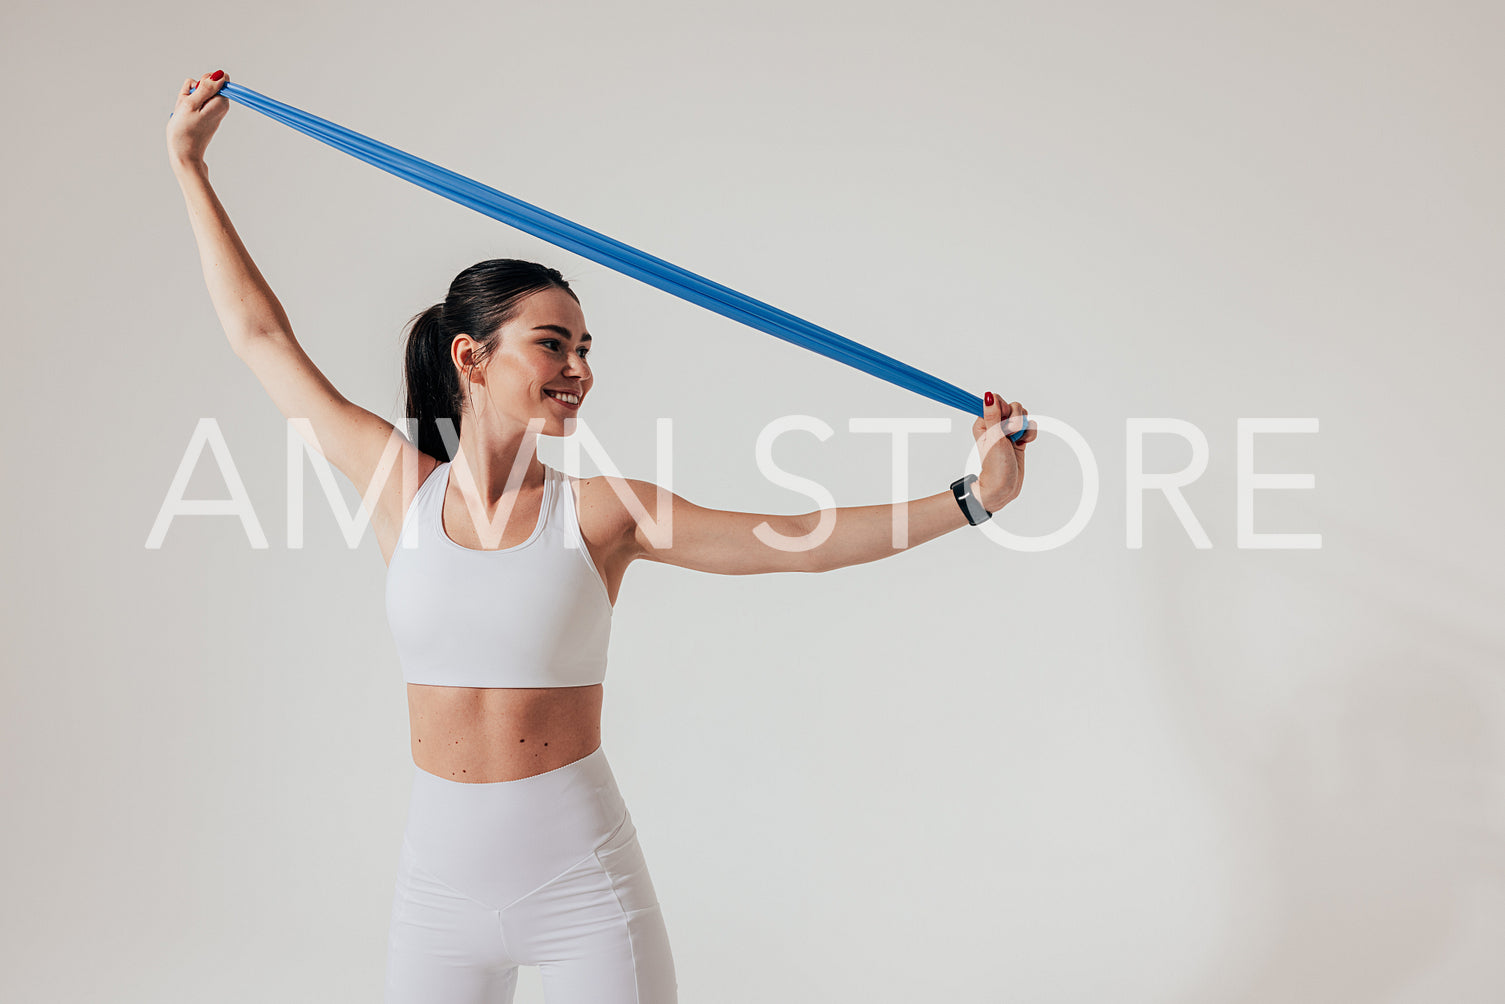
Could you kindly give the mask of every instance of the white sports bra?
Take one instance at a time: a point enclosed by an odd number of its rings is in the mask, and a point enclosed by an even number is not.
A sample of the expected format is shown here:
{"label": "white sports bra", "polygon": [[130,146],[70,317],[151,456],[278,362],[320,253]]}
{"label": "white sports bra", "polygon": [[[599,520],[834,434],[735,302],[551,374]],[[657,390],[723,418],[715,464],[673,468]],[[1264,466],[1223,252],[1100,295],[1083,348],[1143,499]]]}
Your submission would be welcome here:
{"label": "white sports bra", "polygon": [[476,550],[455,543],[442,529],[442,512],[451,464],[445,461],[432,470],[409,505],[386,573],[385,596],[388,618],[406,683],[483,688],[544,688],[581,686],[604,682],[613,607],[578,526],[571,477],[544,464],[545,484],[539,519],[530,538],[513,547],[497,550]]}

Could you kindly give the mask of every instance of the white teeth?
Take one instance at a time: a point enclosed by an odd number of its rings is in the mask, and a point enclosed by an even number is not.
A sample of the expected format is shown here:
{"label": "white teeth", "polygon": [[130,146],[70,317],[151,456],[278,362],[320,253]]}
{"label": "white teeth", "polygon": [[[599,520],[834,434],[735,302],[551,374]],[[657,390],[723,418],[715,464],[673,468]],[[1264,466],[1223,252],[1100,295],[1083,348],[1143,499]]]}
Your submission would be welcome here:
{"label": "white teeth", "polygon": [[579,396],[565,392],[545,391],[550,395],[568,403],[579,405]]}

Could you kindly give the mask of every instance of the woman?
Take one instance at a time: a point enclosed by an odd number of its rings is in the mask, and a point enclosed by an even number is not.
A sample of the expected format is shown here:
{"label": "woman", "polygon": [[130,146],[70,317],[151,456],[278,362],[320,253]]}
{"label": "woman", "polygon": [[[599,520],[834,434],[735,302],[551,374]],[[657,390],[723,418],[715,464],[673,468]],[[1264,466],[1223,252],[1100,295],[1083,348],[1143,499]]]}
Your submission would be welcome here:
{"label": "woman", "polygon": [[[704,509],[668,492],[667,528],[639,524],[632,512],[659,514],[657,485],[632,479],[575,479],[545,465],[535,456],[536,435],[568,435],[592,387],[589,334],[579,302],[558,270],[507,258],[480,262],[457,275],[444,300],[415,318],[405,351],[408,413],[418,421],[416,446],[379,417],[343,398],[304,354],[283,309],[252,262],[207,180],[205,150],[229,105],[218,73],[183,83],[167,131],[170,161],[184,193],[213,303],[235,352],[252,369],[285,416],[308,420],[313,445],[360,489],[386,563],[388,614],[407,685],[414,775],[389,936],[387,1004],[511,1001],[519,964],[539,965],[549,1004],[662,1004],[676,1000],[676,982],[666,929],[634,828],[600,744],[602,688],[612,612],[627,566],[638,558],[723,574],[828,570],[898,553],[891,540],[891,504],[836,510],[833,530],[801,547],[823,514],[769,515]],[[973,430],[985,459],[979,479],[906,503],[910,545],[988,517],[1020,492],[1024,446],[1001,438],[1020,427],[1025,409],[989,394]],[[797,543],[764,544],[767,529]]]}

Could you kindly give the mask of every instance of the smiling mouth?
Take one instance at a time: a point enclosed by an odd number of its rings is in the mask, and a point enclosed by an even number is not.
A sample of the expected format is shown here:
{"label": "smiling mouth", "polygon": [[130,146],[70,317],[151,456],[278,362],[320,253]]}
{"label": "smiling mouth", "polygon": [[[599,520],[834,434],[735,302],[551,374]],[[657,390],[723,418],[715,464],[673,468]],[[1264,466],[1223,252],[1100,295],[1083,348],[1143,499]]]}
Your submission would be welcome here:
{"label": "smiling mouth", "polygon": [[557,402],[563,407],[569,410],[577,410],[580,405],[580,397],[570,392],[554,391],[546,389],[545,394]]}

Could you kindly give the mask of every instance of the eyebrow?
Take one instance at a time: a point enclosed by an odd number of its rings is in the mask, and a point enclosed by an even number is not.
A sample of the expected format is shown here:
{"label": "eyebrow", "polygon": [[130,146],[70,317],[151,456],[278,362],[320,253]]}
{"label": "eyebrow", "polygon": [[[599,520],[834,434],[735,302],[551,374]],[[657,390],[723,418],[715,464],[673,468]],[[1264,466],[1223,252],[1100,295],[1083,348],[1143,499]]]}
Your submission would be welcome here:
{"label": "eyebrow", "polygon": [[[563,326],[551,324],[544,324],[533,327],[533,330],[545,330],[552,331],[566,338],[572,337],[570,331]],[[580,342],[587,342],[592,340],[591,334],[587,332],[581,335]]]}

